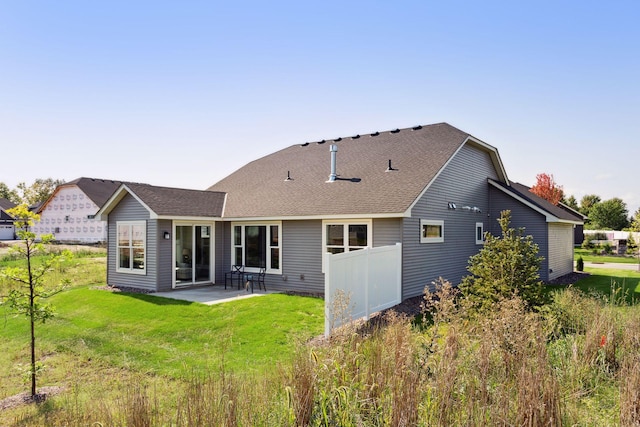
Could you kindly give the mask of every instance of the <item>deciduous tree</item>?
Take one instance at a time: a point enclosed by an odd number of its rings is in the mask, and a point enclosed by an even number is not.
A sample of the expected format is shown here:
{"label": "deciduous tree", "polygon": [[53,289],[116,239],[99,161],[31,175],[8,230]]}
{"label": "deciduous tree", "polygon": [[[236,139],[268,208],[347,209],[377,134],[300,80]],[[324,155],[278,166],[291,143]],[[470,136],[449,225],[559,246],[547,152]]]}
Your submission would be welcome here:
{"label": "deciduous tree", "polygon": [[618,198],[613,198],[608,200],[598,203],[592,207],[589,216],[591,223],[591,227],[595,229],[600,229],[621,230],[629,226],[628,211],[625,202]]}
{"label": "deciduous tree", "polygon": [[44,202],[49,198],[57,186],[64,183],[64,180],[49,178],[44,179],[38,178],[29,187],[23,181],[16,186],[20,194],[21,202],[26,204],[29,206]]}
{"label": "deciduous tree", "polygon": [[582,197],[580,203],[580,212],[587,216],[589,216],[592,208],[596,205],[601,202],[600,196],[593,194],[589,194]]}
{"label": "deciduous tree", "polygon": [[0,182],[0,198],[4,198],[14,203],[19,203],[20,199],[18,194],[15,190],[11,190],[4,182]]}
{"label": "deciduous tree", "polygon": [[562,203],[574,210],[579,212],[579,207],[578,203],[576,199],[573,195],[571,195],[568,197],[563,198]]}
{"label": "deciduous tree", "polygon": [[[25,315],[30,323],[30,363],[29,374],[31,382],[31,396],[36,397],[36,378],[39,368],[36,359],[35,325],[38,321],[43,323],[54,316],[51,306],[42,301],[61,291],[67,283],[64,281],[56,286],[45,286],[45,277],[60,261],[71,256],[69,250],[56,254],[46,252],[45,244],[53,240],[53,235],[45,235],[41,236],[42,241],[36,242],[36,235],[29,230],[34,221],[39,220],[39,215],[32,213],[24,203],[6,211],[17,220],[14,223],[18,230],[16,234],[23,244],[11,246],[11,250],[23,258],[26,265],[20,266],[7,267],[0,272],[2,276],[9,279],[18,285],[8,291],[8,295],[0,298],[0,304],[5,305],[16,315]],[[37,262],[33,262],[36,256],[43,256]]]}
{"label": "deciduous tree", "polygon": [[541,173],[536,176],[536,184],[531,187],[530,191],[540,197],[555,205],[557,205],[562,199],[564,195],[562,187],[555,182],[553,176],[545,173]]}

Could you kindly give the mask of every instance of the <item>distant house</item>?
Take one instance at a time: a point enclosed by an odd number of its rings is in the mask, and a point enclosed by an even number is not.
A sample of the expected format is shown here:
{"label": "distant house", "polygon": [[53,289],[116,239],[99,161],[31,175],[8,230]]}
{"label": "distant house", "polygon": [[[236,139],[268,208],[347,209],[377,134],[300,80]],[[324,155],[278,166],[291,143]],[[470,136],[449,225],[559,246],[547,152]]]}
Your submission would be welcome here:
{"label": "distant house", "polygon": [[44,234],[53,234],[57,242],[68,243],[95,243],[106,242],[107,238],[106,222],[95,218],[95,214],[121,184],[119,181],[82,177],[58,186],[48,200],[40,205],[36,211],[40,216],[40,221],[34,224],[32,230],[38,237]]}
{"label": "distant house", "polygon": [[524,188],[510,182],[496,148],[445,123],[297,144],[251,162],[204,191],[175,189],[123,183],[97,213],[108,225],[108,283],[117,286],[133,286],[153,290],[167,290],[195,285],[222,284],[233,265],[242,265],[246,272],[257,273],[264,268],[266,286],[273,290],[324,293],[323,254],[355,251],[363,248],[402,244],[402,299],[422,294],[424,289],[440,276],[457,285],[467,273],[468,259],[482,248],[484,231],[495,231],[501,210],[513,209],[512,227],[525,226],[539,245],[546,260],[540,272],[543,281],[573,271],[573,252],[565,249],[573,246],[573,226],[580,223],[579,218],[564,216],[551,205],[521,194]]}
{"label": "distant house", "polygon": [[4,198],[0,198],[0,240],[13,240],[15,236],[14,218],[5,211],[12,208],[16,206],[14,203]]}

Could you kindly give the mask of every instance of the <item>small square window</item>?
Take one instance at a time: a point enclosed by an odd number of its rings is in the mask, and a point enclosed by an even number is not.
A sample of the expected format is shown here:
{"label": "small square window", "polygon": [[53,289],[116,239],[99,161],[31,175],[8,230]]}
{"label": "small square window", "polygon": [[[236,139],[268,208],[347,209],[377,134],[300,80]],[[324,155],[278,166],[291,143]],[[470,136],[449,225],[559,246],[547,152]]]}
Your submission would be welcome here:
{"label": "small square window", "polygon": [[476,244],[484,244],[484,227],[482,222],[477,222],[475,227],[476,231],[475,236]]}
{"label": "small square window", "polygon": [[444,242],[444,221],[440,220],[430,220],[422,219],[420,222],[420,243],[440,243]]}

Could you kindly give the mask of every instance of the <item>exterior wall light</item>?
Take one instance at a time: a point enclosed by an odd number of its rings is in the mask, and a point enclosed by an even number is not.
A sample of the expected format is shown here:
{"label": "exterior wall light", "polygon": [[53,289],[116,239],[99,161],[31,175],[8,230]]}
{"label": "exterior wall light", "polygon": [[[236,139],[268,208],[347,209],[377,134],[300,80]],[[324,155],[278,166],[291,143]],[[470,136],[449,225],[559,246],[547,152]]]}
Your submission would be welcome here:
{"label": "exterior wall light", "polygon": [[169,232],[167,231],[166,230],[163,234],[163,238],[166,240],[169,240],[171,237]]}

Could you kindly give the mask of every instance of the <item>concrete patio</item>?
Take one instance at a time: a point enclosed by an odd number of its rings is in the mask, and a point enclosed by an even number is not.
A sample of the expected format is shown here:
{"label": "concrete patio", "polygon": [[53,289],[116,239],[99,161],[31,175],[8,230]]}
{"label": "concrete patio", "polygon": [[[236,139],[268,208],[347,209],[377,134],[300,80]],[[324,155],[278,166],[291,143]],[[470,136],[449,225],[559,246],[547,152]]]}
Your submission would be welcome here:
{"label": "concrete patio", "polygon": [[212,285],[193,288],[177,289],[172,291],[162,292],[156,292],[149,295],[193,302],[197,302],[208,305],[212,305],[227,302],[254,297],[262,296],[275,292],[264,291],[255,288],[253,293],[244,289],[239,290],[235,287],[228,286],[226,290],[223,285]]}

